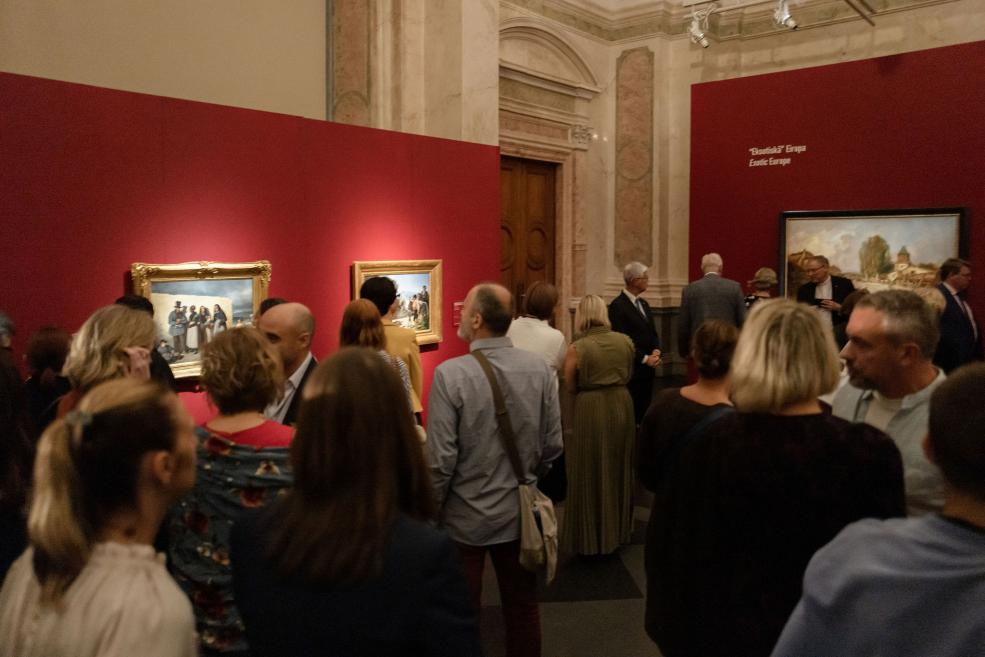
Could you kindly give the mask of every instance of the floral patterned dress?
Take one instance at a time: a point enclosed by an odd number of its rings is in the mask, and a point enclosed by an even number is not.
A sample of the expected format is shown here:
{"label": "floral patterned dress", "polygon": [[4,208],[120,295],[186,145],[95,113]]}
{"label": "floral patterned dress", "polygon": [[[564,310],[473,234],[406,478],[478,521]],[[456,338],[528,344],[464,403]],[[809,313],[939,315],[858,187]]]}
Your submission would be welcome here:
{"label": "floral patterned dress", "polygon": [[[266,506],[294,483],[289,464],[287,447],[263,447],[236,443],[228,437],[198,427],[199,442],[196,485],[193,490],[171,509],[169,523],[169,565],[175,579],[191,600],[201,641],[206,654],[248,651],[242,619],[233,599],[232,576],[229,558],[229,538],[232,525],[249,510]],[[269,422],[271,431],[283,431],[284,427]]]}

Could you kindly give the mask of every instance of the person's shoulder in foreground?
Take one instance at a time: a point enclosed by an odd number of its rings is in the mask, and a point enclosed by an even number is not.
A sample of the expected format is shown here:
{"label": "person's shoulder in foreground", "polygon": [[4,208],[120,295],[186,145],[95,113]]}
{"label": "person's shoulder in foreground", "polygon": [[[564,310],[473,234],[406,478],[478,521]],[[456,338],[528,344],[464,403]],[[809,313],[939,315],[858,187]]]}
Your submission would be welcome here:
{"label": "person's shoulder in foreground", "polygon": [[[232,528],[232,557],[237,601],[244,615],[251,646],[265,651],[261,654],[297,657],[320,654],[467,657],[481,656],[474,612],[469,606],[458,553],[451,539],[441,530],[402,514],[395,518],[389,533],[380,575],[367,581],[351,584],[319,584],[279,576],[265,554],[265,523],[276,518],[276,508],[249,515]],[[299,636],[298,628],[316,628],[305,636]],[[249,621],[258,618],[266,619],[261,628]]]}
{"label": "person's shoulder in foreground", "polygon": [[773,657],[842,657],[849,655],[908,657],[985,655],[985,537],[985,533],[932,514],[917,518],[880,520],[868,519],[851,524],[812,558],[805,575],[803,597],[790,618],[774,650]]}

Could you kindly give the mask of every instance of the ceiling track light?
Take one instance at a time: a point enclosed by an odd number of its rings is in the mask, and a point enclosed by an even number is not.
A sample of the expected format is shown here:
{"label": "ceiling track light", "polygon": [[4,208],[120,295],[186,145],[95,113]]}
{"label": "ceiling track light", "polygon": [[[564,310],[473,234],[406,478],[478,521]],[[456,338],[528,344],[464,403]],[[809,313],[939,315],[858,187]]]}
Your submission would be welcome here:
{"label": "ceiling track light", "polygon": [[798,24],[791,14],[789,9],[788,0],[778,0],[773,16],[774,23],[779,27],[783,27],[795,30],[798,28]]}
{"label": "ceiling track light", "polygon": [[717,7],[716,3],[712,2],[706,8],[699,11],[692,8],[692,16],[690,24],[687,31],[691,42],[704,48],[708,48],[711,45],[706,33],[709,29],[708,24],[709,17]]}

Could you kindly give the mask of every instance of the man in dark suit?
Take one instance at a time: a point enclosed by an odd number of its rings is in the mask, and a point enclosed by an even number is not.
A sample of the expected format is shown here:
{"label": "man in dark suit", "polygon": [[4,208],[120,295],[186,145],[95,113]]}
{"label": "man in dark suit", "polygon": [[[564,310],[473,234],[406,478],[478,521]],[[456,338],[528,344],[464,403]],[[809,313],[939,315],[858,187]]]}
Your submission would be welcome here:
{"label": "man in dark suit", "polygon": [[809,277],[810,281],[799,288],[797,294],[797,301],[816,306],[823,320],[831,327],[846,322],[848,318],[841,315],[841,305],[847,296],[853,292],[855,288],[851,280],[843,277],[830,275],[828,259],[822,255],[816,255],[807,259],[805,263],[805,270]]}
{"label": "man in dark suit", "polygon": [[632,377],[627,387],[633,400],[636,423],[640,423],[651,401],[655,369],[660,362],[659,338],[649,304],[640,296],[647,290],[648,284],[647,267],[640,262],[630,262],[624,269],[625,289],[608,305],[608,314],[612,329],[630,337],[634,345],[635,353]]}
{"label": "man in dark suit", "polygon": [[933,362],[947,373],[963,364],[982,359],[982,347],[976,323],[972,312],[964,298],[971,281],[971,270],[969,262],[956,258],[951,258],[942,263],[939,273],[941,282],[938,286],[947,304],[940,318],[940,338]]}
{"label": "man in dark suit", "polygon": [[268,419],[287,425],[292,425],[296,422],[304,385],[317,363],[310,351],[315,325],[313,316],[307,307],[299,303],[286,302],[272,307],[259,317],[258,328],[273,345],[281,357],[285,378],[284,395],[282,399],[271,404],[264,413]]}
{"label": "man in dark suit", "polygon": [[678,346],[680,355],[685,358],[689,356],[691,337],[704,321],[712,319],[722,320],[740,328],[746,316],[745,298],[738,282],[722,278],[723,261],[718,253],[708,253],[701,258],[701,268],[704,276],[683,288],[678,324]]}

